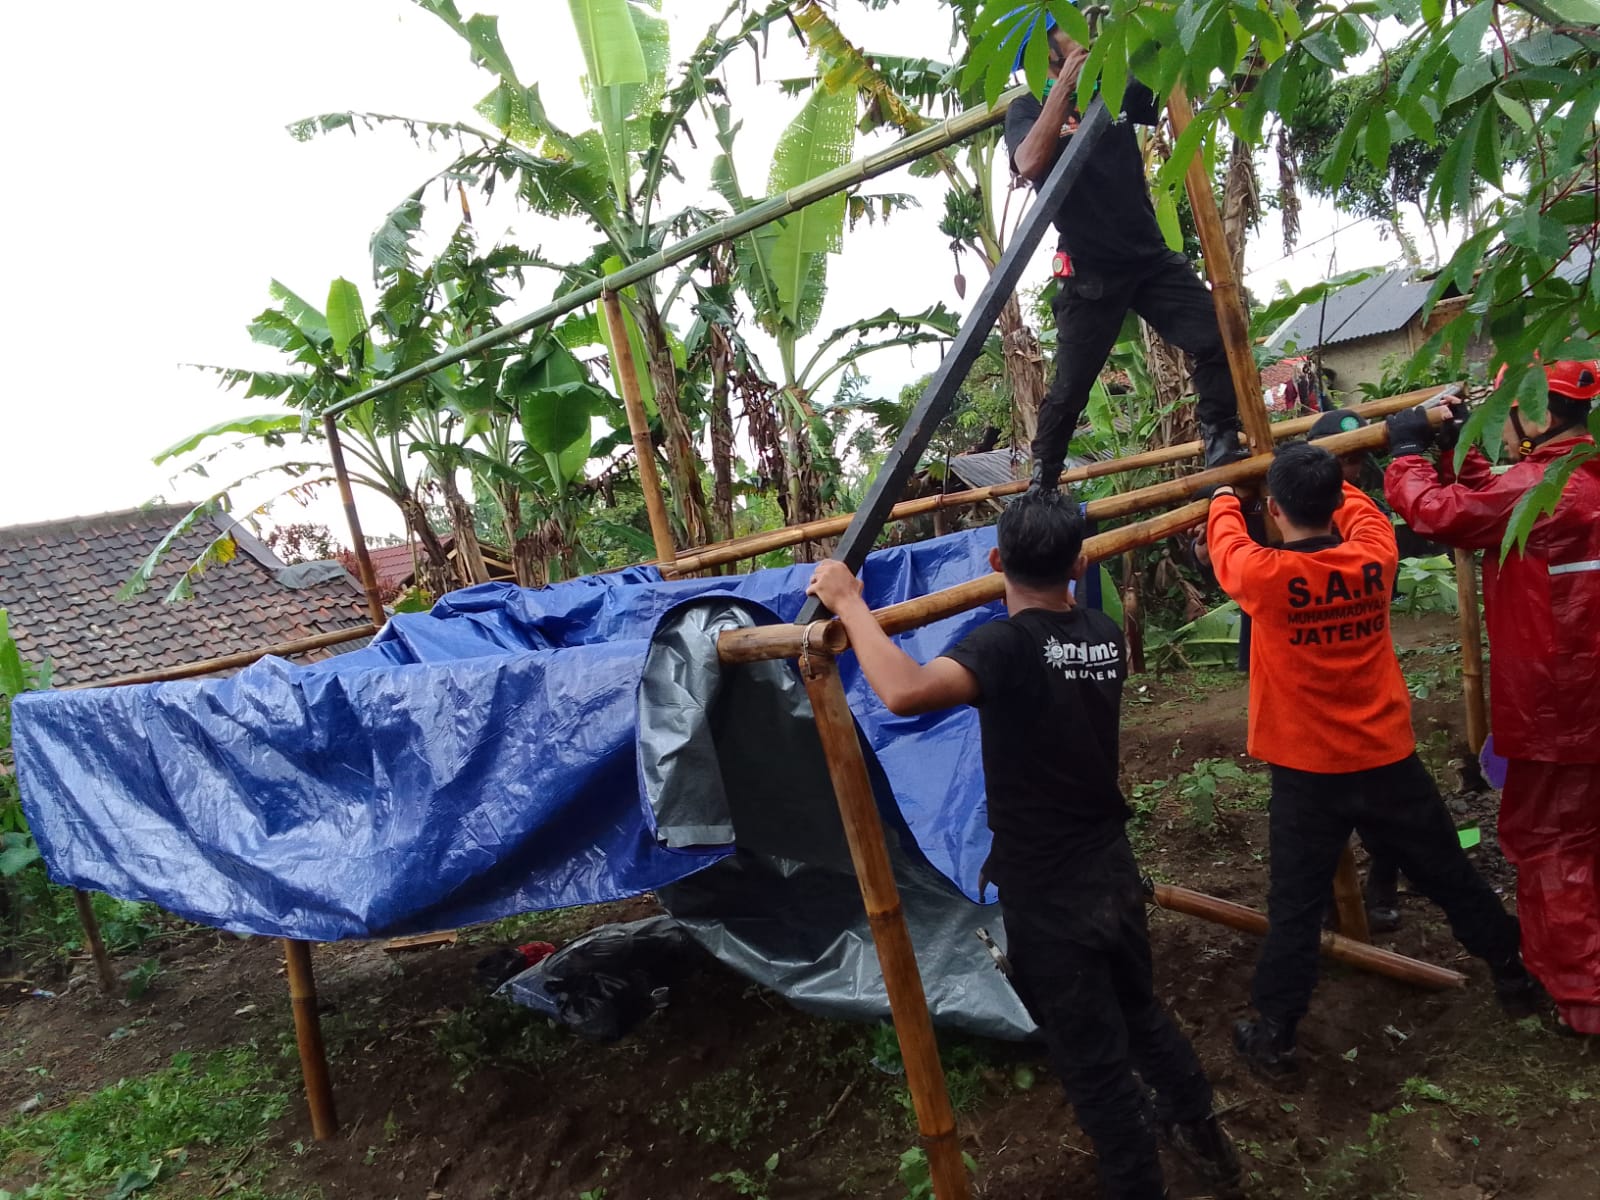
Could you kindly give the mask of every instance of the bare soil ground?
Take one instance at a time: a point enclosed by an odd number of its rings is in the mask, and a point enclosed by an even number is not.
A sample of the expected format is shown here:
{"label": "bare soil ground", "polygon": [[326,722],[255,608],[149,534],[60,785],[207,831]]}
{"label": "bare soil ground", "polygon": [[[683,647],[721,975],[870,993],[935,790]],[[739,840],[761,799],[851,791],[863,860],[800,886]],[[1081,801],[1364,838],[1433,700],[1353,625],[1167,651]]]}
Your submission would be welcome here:
{"label": "bare soil ground", "polygon": [[[653,912],[649,897],[611,906],[529,917],[466,933],[455,946],[391,954],[369,943],[318,947],[315,957],[342,1130],[332,1142],[312,1143],[300,1098],[280,944],[184,927],[142,949],[156,972],[139,1001],[104,998],[84,970],[0,984],[0,1123],[16,1121],[19,1104],[58,1110],[112,1083],[161,1069],[175,1054],[254,1044],[296,1099],[245,1167],[193,1146],[185,1170],[145,1195],[218,1196],[249,1185],[271,1197],[557,1197],[575,1200],[678,1200],[690,1197],[907,1197],[898,1161],[917,1142],[889,1037],[877,1028],[814,1019],[712,964],[677,989],[673,1004],[617,1046],[594,1047],[489,998],[473,967],[490,949],[536,939],[560,942],[595,924]],[[1269,1089],[1236,1065],[1227,1030],[1245,1011],[1255,940],[1180,916],[1152,914],[1159,986],[1213,1076],[1225,1124],[1242,1149],[1252,1197],[1362,1197],[1551,1200],[1600,1195],[1600,1049],[1555,1035],[1549,1022],[1504,1020],[1477,964],[1463,959],[1435,908],[1406,895],[1403,929],[1380,940],[1410,954],[1460,967],[1471,979],[1465,990],[1435,995],[1330,966],[1303,1031],[1306,1077],[1294,1092]],[[1124,759],[1142,862],[1152,875],[1260,906],[1266,883],[1265,774],[1243,757],[1246,683],[1229,675],[1137,677],[1127,693]],[[1020,1199],[1096,1195],[1092,1153],[1035,1050],[950,1038],[944,1048],[964,1146],[975,1161],[977,1194]],[[1459,788],[1460,692],[1449,682],[1454,621],[1434,616],[1397,626],[1409,673],[1431,694],[1415,706],[1418,735],[1447,792]],[[1454,796],[1458,820],[1483,824],[1475,860],[1509,899],[1515,884],[1493,841],[1494,796]],[[39,1181],[25,1163],[0,1166],[0,1190]],[[1215,816],[1206,824],[1194,815],[1210,779]],[[1174,1169],[1174,1196],[1204,1195]]]}

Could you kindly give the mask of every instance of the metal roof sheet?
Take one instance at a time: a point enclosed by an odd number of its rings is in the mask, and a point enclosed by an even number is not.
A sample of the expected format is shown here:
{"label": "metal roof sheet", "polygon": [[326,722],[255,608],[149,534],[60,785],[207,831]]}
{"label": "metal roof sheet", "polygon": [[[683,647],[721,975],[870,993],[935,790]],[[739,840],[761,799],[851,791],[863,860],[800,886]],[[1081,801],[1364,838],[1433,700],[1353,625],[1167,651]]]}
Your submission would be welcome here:
{"label": "metal roof sheet", "polygon": [[1331,346],[1402,329],[1423,307],[1430,285],[1424,281],[1413,281],[1411,270],[1394,270],[1373,276],[1330,293],[1321,300],[1304,307],[1274,333],[1268,343],[1269,350],[1280,351],[1292,346],[1302,351],[1320,346]]}

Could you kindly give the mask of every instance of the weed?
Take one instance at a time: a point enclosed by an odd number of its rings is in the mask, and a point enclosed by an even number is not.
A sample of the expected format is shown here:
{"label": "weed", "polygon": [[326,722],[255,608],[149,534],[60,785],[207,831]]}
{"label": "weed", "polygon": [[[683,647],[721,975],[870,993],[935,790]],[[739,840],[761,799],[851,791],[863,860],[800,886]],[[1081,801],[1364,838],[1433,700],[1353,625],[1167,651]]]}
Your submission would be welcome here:
{"label": "weed", "polygon": [[778,1166],[781,1152],[775,1152],[765,1160],[762,1175],[756,1176],[742,1169],[715,1173],[708,1177],[710,1182],[726,1184],[736,1195],[754,1200],[766,1200],[768,1190]]}
{"label": "weed", "polygon": [[127,1197],[184,1167],[191,1148],[242,1149],[257,1143],[287,1108],[288,1095],[266,1070],[253,1046],[218,1052],[199,1063],[189,1054],[175,1055],[168,1069],[121,1082],[61,1109],[26,1118],[0,1129],[0,1165],[9,1174],[39,1178],[24,1194],[32,1200],[62,1200],[89,1195]]}
{"label": "weed", "polygon": [[722,1145],[737,1151],[771,1129],[789,1104],[786,1094],[766,1086],[737,1067],[731,1067],[692,1084],[677,1099],[656,1104],[649,1115],[653,1123],[667,1125],[704,1143]]}
{"label": "weed", "polygon": [[1344,1200],[1358,1196],[1373,1200],[1409,1200],[1414,1195],[1405,1188],[1405,1177],[1400,1163],[1399,1146],[1388,1137],[1391,1114],[1373,1113],[1370,1117],[1366,1139],[1341,1147],[1333,1152],[1315,1172],[1302,1171],[1306,1200]]}
{"label": "weed", "polygon": [[454,1088],[462,1091],[466,1080],[481,1066],[498,1063],[536,1072],[570,1055],[576,1043],[571,1035],[553,1026],[544,1016],[487,995],[450,1016],[435,1032],[435,1046],[455,1069]]}
{"label": "weed", "polygon": [[[898,1175],[901,1185],[906,1188],[905,1200],[927,1200],[934,1196],[930,1165],[925,1151],[920,1147],[914,1147],[902,1153],[899,1159]],[[969,1173],[975,1173],[978,1165],[970,1154],[963,1153],[962,1160]]]}
{"label": "weed", "polygon": [[155,979],[160,973],[160,963],[152,959],[140,964],[132,970],[124,973],[121,978],[126,983],[126,998],[132,1001],[140,1000],[148,993]]}
{"label": "weed", "polygon": [[1198,759],[1191,768],[1176,779],[1179,796],[1185,801],[1190,822],[1199,827],[1209,829],[1215,824],[1219,802],[1225,799],[1235,801],[1234,807],[1263,807],[1266,799],[1265,778],[1261,774],[1247,771],[1231,758]]}

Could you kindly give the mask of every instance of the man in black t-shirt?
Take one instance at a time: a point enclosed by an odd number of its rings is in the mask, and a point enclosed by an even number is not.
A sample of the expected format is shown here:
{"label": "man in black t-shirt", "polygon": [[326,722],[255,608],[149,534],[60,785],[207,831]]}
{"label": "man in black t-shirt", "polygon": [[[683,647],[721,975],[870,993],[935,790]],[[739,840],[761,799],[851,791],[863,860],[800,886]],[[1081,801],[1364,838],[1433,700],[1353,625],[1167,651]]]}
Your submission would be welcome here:
{"label": "man in black t-shirt", "polygon": [[[1053,218],[1070,273],[1060,278],[1053,304],[1058,333],[1054,376],[1041,407],[1032,451],[1034,485],[1047,490],[1056,487],[1073,432],[1131,308],[1162,336],[1190,355],[1206,467],[1211,467],[1243,457],[1233,383],[1211,295],[1184,256],[1171,250],[1163,238],[1147,188],[1143,155],[1131,123],[1155,124],[1159,110],[1154,96],[1145,85],[1129,81],[1121,119],[1106,130]],[[1042,102],[1027,95],[1014,101],[1006,114],[1005,137],[1013,170],[1036,185],[1044,182],[1078,126],[1073,99],[1087,51],[1064,34],[1048,21],[1050,85]]]}
{"label": "man in black t-shirt", "polygon": [[[1190,1044],[1155,999],[1143,887],[1124,828],[1129,812],[1117,781],[1120,701],[1126,661],[1122,633],[1108,616],[1074,603],[1072,586],[1082,576],[1084,523],[1075,505],[1054,491],[1028,492],[1002,513],[989,562],[1005,575],[1007,617],[980,626],[944,655],[923,666],[894,645],[865,606],[858,581],[841,562],[819,563],[808,589],[842,619],[866,680],[892,713],[910,715],[967,703],[978,707],[992,849],[979,882],[998,885],[1013,986],[1044,1034],[1051,1059],[1082,1126],[1094,1143],[1105,1194],[1111,1200],[1157,1200],[1165,1194],[1157,1152],[1157,1129],[1219,1194],[1233,1194],[1240,1171],[1231,1146],[1212,1113],[1212,1090]],[[1140,1078],[1157,1094],[1153,1113]]]}

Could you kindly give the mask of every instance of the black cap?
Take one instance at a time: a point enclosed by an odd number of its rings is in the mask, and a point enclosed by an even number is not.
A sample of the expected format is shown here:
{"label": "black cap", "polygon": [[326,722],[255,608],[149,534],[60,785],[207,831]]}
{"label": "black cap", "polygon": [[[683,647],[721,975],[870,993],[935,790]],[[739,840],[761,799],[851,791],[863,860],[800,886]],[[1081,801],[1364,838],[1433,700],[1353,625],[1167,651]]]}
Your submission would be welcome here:
{"label": "black cap", "polygon": [[1306,441],[1312,441],[1365,427],[1368,423],[1361,415],[1349,409],[1335,409],[1321,414],[1306,433]]}

